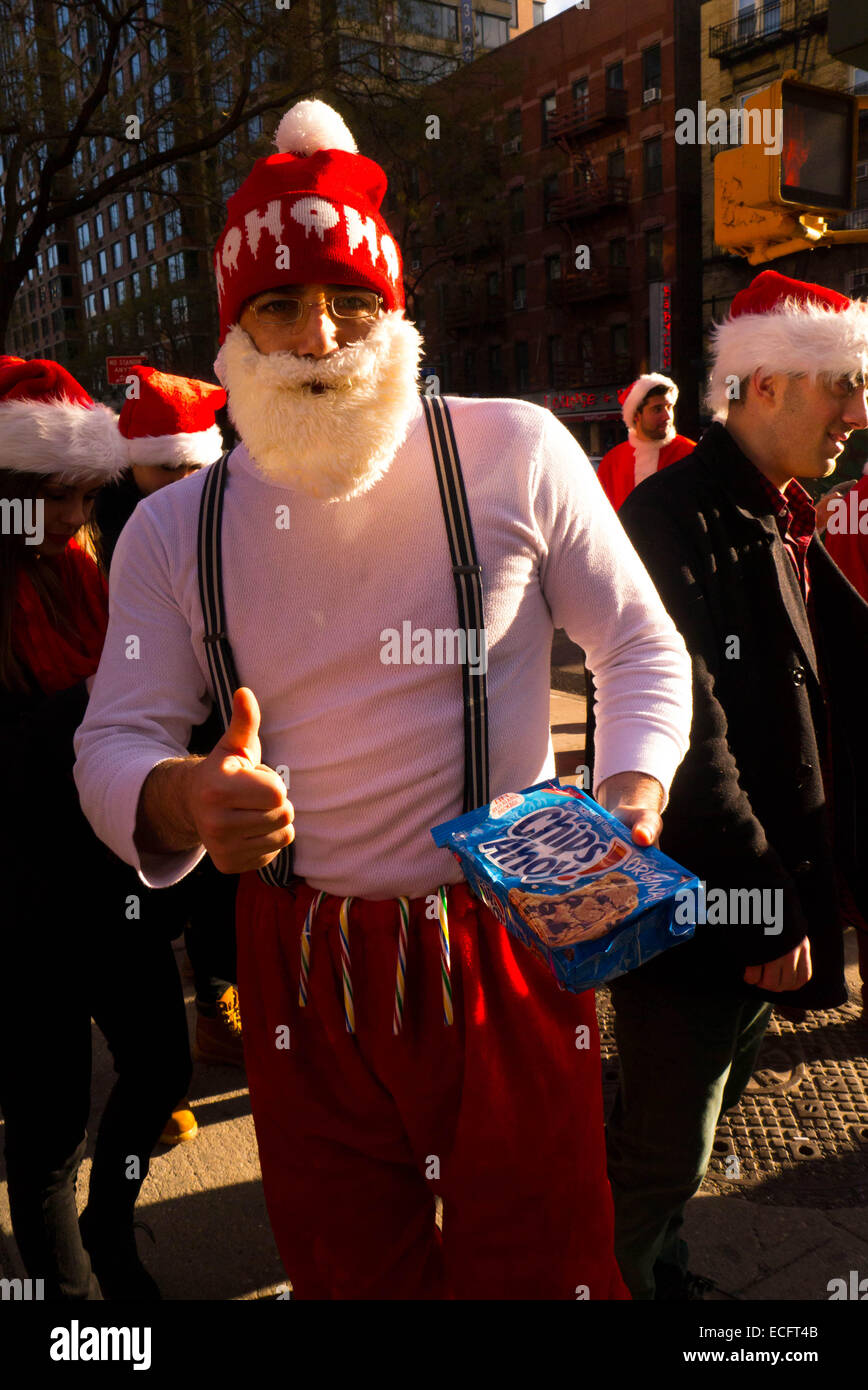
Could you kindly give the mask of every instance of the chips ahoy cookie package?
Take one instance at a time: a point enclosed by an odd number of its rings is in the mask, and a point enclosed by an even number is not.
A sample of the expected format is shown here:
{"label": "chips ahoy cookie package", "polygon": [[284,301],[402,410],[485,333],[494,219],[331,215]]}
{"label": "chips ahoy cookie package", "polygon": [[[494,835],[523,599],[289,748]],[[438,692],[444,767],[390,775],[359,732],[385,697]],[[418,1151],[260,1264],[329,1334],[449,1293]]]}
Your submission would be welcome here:
{"label": "chips ahoy cookie package", "polygon": [[585,793],[554,778],[518,793],[500,795],[489,805],[443,823],[430,831],[438,846],[452,849],[472,890],[517,939],[543,957],[562,986],[577,992],[608,982],[693,936],[694,925],[675,923],[676,894],[699,890],[699,880],[658,850],[634,845],[628,828]]}

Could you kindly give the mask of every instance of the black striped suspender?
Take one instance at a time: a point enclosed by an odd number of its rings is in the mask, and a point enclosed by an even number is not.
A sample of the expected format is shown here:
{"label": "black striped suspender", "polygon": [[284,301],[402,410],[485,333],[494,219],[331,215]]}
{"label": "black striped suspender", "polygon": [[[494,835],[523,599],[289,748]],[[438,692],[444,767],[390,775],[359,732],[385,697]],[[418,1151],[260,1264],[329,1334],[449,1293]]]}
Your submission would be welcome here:
{"label": "black striped suspender", "polygon": [[467,812],[489,803],[489,787],[486,668],[487,664],[487,637],[484,624],[482,573],[477,557],[464,484],[451,418],[446,401],[440,396],[423,394],[422,399],[437,476],[449,544],[458,605],[459,625],[466,635],[468,656],[472,631],[476,639],[477,673],[471,672],[469,660],[462,664],[465,728],[465,778],[463,811]]}
{"label": "black striped suspender", "polygon": [[[467,659],[462,664],[465,735],[464,812],[489,802],[489,777],[487,717],[487,635],[485,631],[481,569],[477,558],[462,473],[449,410],[442,396],[421,396],[436,469],[455,582],[460,629],[465,633]],[[200,506],[198,533],[198,572],[200,597],[205,627],[204,643],[214,694],[225,729],[230,723],[234,692],[240,684],[227,634],[223,596],[220,540],[224,489],[229,454],[225,454],[208,469]],[[258,874],[271,886],[288,886],[293,879],[293,846],[288,846]],[[475,638],[475,650],[471,645],[471,633]]]}

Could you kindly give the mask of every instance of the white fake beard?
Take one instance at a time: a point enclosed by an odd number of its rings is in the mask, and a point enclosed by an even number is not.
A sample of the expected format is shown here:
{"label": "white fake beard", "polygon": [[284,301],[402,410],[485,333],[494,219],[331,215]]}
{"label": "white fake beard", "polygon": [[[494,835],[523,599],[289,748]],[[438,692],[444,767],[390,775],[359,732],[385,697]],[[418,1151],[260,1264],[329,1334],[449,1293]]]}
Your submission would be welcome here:
{"label": "white fake beard", "polygon": [[[261,354],[248,334],[237,324],[230,329],[215,363],[215,373],[227,392],[229,414],[251,456],[251,463],[265,479],[328,501],[347,500],[371,489],[385,474],[403,441],[418,406],[417,372],[423,348],[421,335],[399,310],[377,318],[367,336],[321,359],[299,357],[289,351]],[[319,383],[328,388],[316,395],[310,384]]]}

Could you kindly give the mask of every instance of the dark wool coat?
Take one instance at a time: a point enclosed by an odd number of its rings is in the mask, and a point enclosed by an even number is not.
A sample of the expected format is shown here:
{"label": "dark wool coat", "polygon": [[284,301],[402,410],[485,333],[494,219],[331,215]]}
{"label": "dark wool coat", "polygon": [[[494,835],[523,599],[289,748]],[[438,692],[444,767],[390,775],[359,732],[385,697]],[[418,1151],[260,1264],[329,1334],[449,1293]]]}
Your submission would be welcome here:
{"label": "dark wool coat", "polygon": [[[842,941],[833,852],[863,914],[868,913],[868,761],[864,716],[868,674],[868,607],[814,537],[808,551],[808,568],[819,651],[815,648],[798,581],[758,474],[722,424],[710,426],[692,454],[645,481],[629,497],[618,514],[692,656],[694,709],[690,748],[675,776],[664,817],[660,848],[715,887],[781,889],[784,898],[783,929],[779,936],[765,934],[762,926],[697,926],[695,940],[666,954],[657,968],[726,981],[740,979],[745,966],[769,961],[788,951],[809,935],[814,977],[803,990],[763,997],[815,1009],[845,1003]],[[828,799],[820,771],[824,754],[832,773]]]}

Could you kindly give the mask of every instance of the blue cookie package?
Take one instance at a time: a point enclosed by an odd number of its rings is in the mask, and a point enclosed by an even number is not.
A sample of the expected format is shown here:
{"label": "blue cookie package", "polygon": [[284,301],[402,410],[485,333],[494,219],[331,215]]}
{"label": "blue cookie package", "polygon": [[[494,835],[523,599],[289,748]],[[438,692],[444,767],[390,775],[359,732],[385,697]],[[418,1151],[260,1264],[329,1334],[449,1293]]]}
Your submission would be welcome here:
{"label": "blue cookie package", "polygon": [[498,796],[492,803],[432,828],[435,844],[452,850],[472,891],[521,942],[544,958],[561,985],[577,993],[608,982],[693,936],[692,911],[675,913],[680,902],[694,903],[701,881],[654,847],[642,848],[633,843],[629,829],[584,792],[555,778],[519,792]]}

